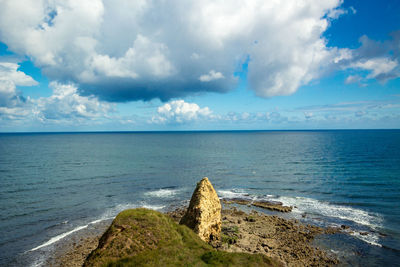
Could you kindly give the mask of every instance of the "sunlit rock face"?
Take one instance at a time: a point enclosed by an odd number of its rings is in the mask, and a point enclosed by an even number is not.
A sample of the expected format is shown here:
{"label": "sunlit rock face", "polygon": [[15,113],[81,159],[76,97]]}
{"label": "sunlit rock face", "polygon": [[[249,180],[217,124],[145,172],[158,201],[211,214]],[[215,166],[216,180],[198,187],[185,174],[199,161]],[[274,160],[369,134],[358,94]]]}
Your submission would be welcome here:
{"label": "sunlit rock face", "polygon": [[216,192],[209,180],[205,176],[197,185],[194,191],[188,208],[180,223],[185,225],[192,229],[199,235],[201,239],[207,242],[219,239],[221,230],[221,206],[220,201]]}

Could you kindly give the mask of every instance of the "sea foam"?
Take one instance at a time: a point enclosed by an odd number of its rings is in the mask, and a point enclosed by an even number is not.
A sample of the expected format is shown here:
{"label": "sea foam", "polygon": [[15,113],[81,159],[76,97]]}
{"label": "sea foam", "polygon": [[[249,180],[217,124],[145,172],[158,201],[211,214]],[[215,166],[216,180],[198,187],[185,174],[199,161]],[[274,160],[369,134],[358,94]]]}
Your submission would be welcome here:
{"label": "sea foam", "polygon": [[333,204],[328,202],[316,200],[316,199],[301,197],[285,197],[282,196],[274,198],[267,198],[274,200],[279,201],[288,206],[294,206],[293,212],[303,213],[307,213],[325,216],[354,222],[360,225],[368,226],[373,229],[376,229],[382,226],[382,219],[379,215],[372,213],[367,212],[367,211],[352,207]]}
{"label": "sea foam", "polygon": [[89,224],[81,226],[75,228],[72,230],[62,234],[56,236],[52,238],[46,242],[41,245],[38,246],[30,250],[30,251],[34,251],[50,245],[57,242],[58,241],[73,233],[88,227]]}
{"label": "sea foam", "polygon": [[161,198],[170,198],[175,196],[180,190],[178,189],[158,189],[160,190],[151,191],[144,193],[147,196]]}
{"label": "sea foam", "polygon": [[[277,196],[271,195],[257,196],[248,194],[244,189],[231,189],[229,190],[219,190],[218,193],[221,198],[240,198],[255,201],[259,200],[276,201],[280,202],[284,205],[294,207],[292,213],[298,216],[305,213],[309,214],[352,222],[364,227],[368,227],[374,230],[382,228],[383,218],[377,214],[360,209],[352,207],[340,205],[318,200],[312,198],[300,197]],[[372,245],[381,246],[379,243],[379,235],[371,232],[367,235],[362,235],[357,232],[352,233],[352,235],[359,239]]]}
{"label": "sea foam", "polygon": [[255,197],[252,198],[248,193],[241,189],[234,189],[230,190],[219,190],[217,191],[220,198],[238,198],[249,199],[249,200],[253,199]]}

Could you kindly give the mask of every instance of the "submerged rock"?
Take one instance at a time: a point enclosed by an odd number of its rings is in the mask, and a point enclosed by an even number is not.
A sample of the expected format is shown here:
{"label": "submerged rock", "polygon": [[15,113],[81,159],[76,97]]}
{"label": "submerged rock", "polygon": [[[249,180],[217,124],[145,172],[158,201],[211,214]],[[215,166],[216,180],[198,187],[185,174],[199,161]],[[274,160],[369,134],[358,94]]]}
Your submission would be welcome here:
{"label": "submerged rock", "polygon": [[180,224],[186,225],[199,235],[201,239],[207,242],[220,239],[221,225],[221,206],[220,201],[216,192],[209,180],[205,176],[197,185],[194,191],[188,208],[185,214],[180,221]]}

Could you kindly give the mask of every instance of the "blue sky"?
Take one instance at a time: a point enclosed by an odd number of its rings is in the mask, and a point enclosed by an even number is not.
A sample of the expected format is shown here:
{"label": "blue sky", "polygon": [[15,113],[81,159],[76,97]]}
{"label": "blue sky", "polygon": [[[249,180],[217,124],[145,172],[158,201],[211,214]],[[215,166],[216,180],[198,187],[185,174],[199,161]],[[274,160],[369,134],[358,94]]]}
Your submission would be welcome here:
{"label": "blue sky", "polygon": [[265,1],[172,1],[167,4],[160,1],[60,1],[5,1],[0,2],[0,131],[104,131],[276,129],[343,129],[400,128],[400,1],[357,1],[343,0],[316,1],[312,0],[271,2]]}

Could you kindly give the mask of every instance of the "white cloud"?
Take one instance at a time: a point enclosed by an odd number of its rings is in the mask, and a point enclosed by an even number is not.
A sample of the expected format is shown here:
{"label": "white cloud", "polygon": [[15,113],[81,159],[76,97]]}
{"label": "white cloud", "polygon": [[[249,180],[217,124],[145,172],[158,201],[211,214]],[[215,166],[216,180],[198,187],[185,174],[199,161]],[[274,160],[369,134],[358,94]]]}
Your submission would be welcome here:
{"label": "white cloud", "polygon": [[149,39],[139,34],[134,42],[132,47],[129,48],[123,56],[117,58],[106,55],[99,55],[97,54],[92,56],[90,66],[84,75],[88,75],[94,80],[96,79],[96,75],[104,75],[108,77],[132,78],[133,79],[149,76],[160,78],[169,76],[176,71],[165,55],[168,53],[168,48],[163,44],[151,42]]}
{"label": "white cloud", "polygon": [[347,10],[342,9],[340,8],[336,8],[338,9],[334,9],[330,10],[330,11],[327,16],[330,18],[335,19],[339,18],[342,15],[347,14]]}
{"label": "white cloud", "polygon": [[[33,86],[38,84],[31,76],[27,75],[23,72],[18,70],[19,66],[18,64],[10,62],[0,62],[0,107],[4,107],[3,110],[7,108],[12,108],[20,104],[23,99],[17,91],[17,86]],[[11,111],[4,111],[4,113],[8,113]]]}
{"label": "white cloud", "polygon": [[370,71],[366,78],[370,79],[380,77],[378,76],[384,75],[390,73],[399,65],[397,61],[396,60],[392,60],[388,58],[382,57],[378,58],[373,58],[365,60],[361,60],[353,63],[349,67],[354,68],[366,70]]}
{"label": "white cloud", "polygon": [[31,100],[34,104],[34,112],[40,121],[53,121],[60,122],[64,121],[87,120],[106,117],[108,112],[112,110],[111,105],[100,101],[96,97],[90,96],[81,96],[78,94],[77,87],[72,84],[62,84],[55,82],[51,82],[50,85],[54,93],[49,97],[43,97],[36,100]]}
{"label": "white cloud", "polygon": [[212,70],[207,74],[201,75],[199,78],[200,81],[203,82],[209,82],[215,80],[221,79],[225,77],[224,76],[221,72],[217,72],[213,70]]}
{"label": "white cloud", "polygon": [[328,13],[327,16],[332,19],[337,19],[341,16],[347,14],[356,14],[357,11],[356,10],[354,7],[350,6],[348,9],[340,8],[331,9]]}
{"label": "white cloud", "polygon": [[224,115],[214,115],[214,119],[217,121],[222,122],[238,123],[243,124],[254,124],[256,123],[260,125],[264,123],[271,124],[277,124],[284,123],[288,121],[288,117],[276,111],[270,111],[266,112],[255,112],[257,113],[251,112],[229,112]]}
{"label": "white cloud", "polygon": [[369,79],[375,79],[383,83],[389,80],[400,77],[400,53],[398,53],[400,42],[400,30],[391,34],[392,38],[383,42],[374,41],[365,36],[360,37],[361,46],[357,49],[349,50],[351,56],[342,60],[342,69],[351,69],[362,72],[354,76],[349,76],[344,83],[355,81],[355,78],[365,81]]}
{"label": "white cloud", "polygon": [[28,55],[50,80],[77,84],[83,93],[97,95],[102,99],[117,101],[158,98],[165,100],[201,91],[225,92],[235,88],[236,81],[234,74],[242,63],[249,57],[248,70],[249,84],[256,94],[263,97],[292,94],[301,86],[317,78],[332,65],[342,50],[328,47],[322,35],[329,25],[329,21],[340,12],[341,0],[318,1],[312,0],[263,1],[225,1],[221,0],[189,1],[178,0],[164,1],[141,0],[137,1],[114,0],[70,1],[60,0],[5,0],[0,3],[0,39],[13,51],[22,55]]}
{"label": "white cloud", "polygon": [[[7,120],[22,121],[26,123],[39,122],[45,124],[78,124],[104,120],[110,118],[109,113],[113,111],[112,105],[106,102],[100,101],[97,97],[91,96],[82,96],[78,94],[78,90],[76,86],[72,84],[63,84],[56,82],[52,82],[48,85],[54,93],[48,97],[42,97],[37,99],[25,98],[15,93],[15,86],[12,88],[11,97],[6,106],[0,104],[0,120]],[[0,81],[0,89],[3,85],[3,81]]]}
{"label": "white cloud", "polygon": [[183,100],[175,100],[158,107],[157,111],[157,115],[153,116],[151,122],[156,123],[184,123],[196,121],[202,119],[208,119],[212,118],[212,111],[207,107],[201,108],[195,103],[188,103]]}
{"label": "white cloud", "polygon": [[14,85],[19,86],[33,86],[38,84],[31,76],[27,75],[23,72],[18,70],[19,66],[19,65],[15,63],[5,62],[0,62],[0,81],[9,81],[13,83]]}
{"label": "white cloud", "polygon": [[361,76],[357,75],[349,75],[345,80],[345,84],[348,84],[357,83],[361,82],[362,78]]}
{"label": "white cloud", "polygon": [[311,112],[304,112],[304,117],[307,119],[311,119],[313,117],[313,113]]}

